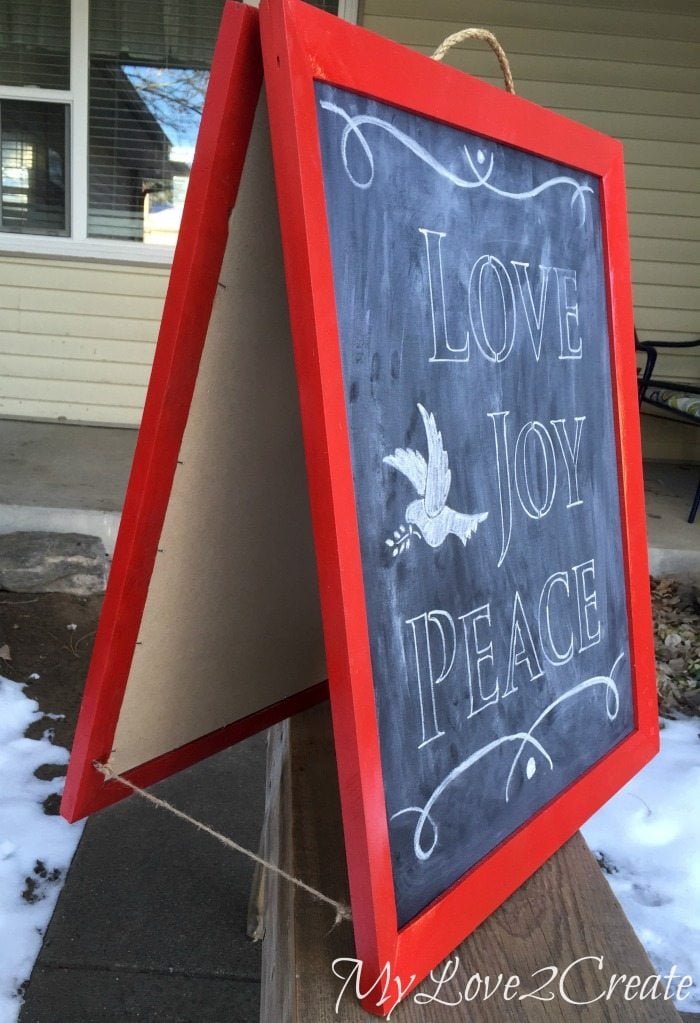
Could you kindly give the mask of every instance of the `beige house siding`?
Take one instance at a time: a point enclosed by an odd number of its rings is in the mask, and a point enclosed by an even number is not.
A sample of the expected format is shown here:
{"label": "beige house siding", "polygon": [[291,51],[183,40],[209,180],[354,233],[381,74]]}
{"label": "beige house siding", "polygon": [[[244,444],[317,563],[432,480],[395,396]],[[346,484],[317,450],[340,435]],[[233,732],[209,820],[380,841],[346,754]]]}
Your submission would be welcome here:
{"label": "beige house siding", "polygon": [[[429,54],[447,34],[470,23],[492,27],[509,53],[518,93],[624,140],[626,154],[636,320],[641,337],[687,338],[700,333],[700,290],[698,286],[700,195],[699,69],[700,5],[692,0],[588,0],[583,4],[555,0],[375,0],[366,0],[359,19],[367,27]],[[140,418],[168,276],[168,268],[2,255],[0,259],[0,415],[136,426]],[[700,429],[664,424],[645,415],[645,453],[650,457],[700,458]],[[451,52],[448,62],[500,85],[498,66],[491,52],[482,45],[468,43]],[[664,355],[659,369],[674,379],[699,380],[700,353]]]}
{"label": "beige house siding", "polygon": [[[429,55],[449,33],[471,24],[493,29],[509,56],[518,94],[623,140],[625,150],[636,323],[641,338],[683,339],[700,336],[700,102],[700,4],[693,0],[587,0],[583,3],[560,0],[412,0],[365,0],[361,13],[362,25]],[[652,458],[700,459],[700,429],[669,423],[643,416],[645,456]],[[453,65],[496,84],[503,85],[496,59],[484,44],[468,43],[452,50],[446,60]],[[690,353],[663,354],[657,369],[672,380],[700,381],[700,349]]]}
{"label": "beige house siding", "polygon": [[139,425],[170,268],[3,256],[0,260],[0,416],[69,420],[112,425]]}

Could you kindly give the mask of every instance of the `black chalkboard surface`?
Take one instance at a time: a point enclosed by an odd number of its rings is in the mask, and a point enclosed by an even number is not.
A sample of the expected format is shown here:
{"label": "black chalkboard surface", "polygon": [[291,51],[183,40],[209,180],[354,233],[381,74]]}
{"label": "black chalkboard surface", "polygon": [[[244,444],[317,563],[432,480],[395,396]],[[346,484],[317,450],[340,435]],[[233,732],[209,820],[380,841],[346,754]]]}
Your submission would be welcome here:
{"label": "black chalkboard surface", "polygon": [[629,734],[634,727],[598,178],[591,175],[318,81],[315,89],[384,785],[398,922],[403,926]]}

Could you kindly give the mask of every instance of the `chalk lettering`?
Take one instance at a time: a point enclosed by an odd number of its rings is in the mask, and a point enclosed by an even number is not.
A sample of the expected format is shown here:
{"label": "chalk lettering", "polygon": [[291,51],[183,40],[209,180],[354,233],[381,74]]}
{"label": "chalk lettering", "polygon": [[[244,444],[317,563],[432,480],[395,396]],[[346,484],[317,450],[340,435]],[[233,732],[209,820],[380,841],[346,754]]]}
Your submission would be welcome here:
{"label": "chalk lettering", "polygon": [[[554,448],[546,427],[538,421],[532,421],[525,424],[521,429],[516,442],[515,451],[515,483],[520,504],[526,514],[533,519],[540,519],[545,517],[551,509],[556,491],[556,469]],[[538,496],[534,481],[538,476],[543,477],[542,494]],[[538,474],[538,462],[540,470]]]}
{"label": "chalk lettering", "polygon": [[430,305],[433,339],[433,354],[430,358],[430,362],[467,362],[469,357],[469,335],[467,331],[464,344],[461,348],[452,347],[448,339],[447,329],[441,243],[446,234],[442,232],[419,228],[425,240],[428,271],[428,292]]}
{"label": "chalk lettering", "polygon": [[554,572],[546,581],[540,595],[538,614],[538,626],[541,645],[545,657],[552,665],[560,665],[568,663],[572,659],[574,652],[574,644],[573,629],[570,633],[569,644],[565,651],[560,651],[556,646],[552,632],[552,621],[550,611],[551,597],[554,586],[558,585],[563,587],[568,598],[570,594],[569,578],[567,572]]}
{"label": "chalk lettering", "polygon": [[482,645],[478,634],[480,621],[485,621],[490,629],[491,623],[490,608],[488,604],[479,607],[458,618],[463,624],[467,664],[470,701],[469,718],[499,700],[499,683],[496,677],[490,690],[486,687],[481,665],[487,663],[493,665],[493,645],[491,641]]}
{"label": "chalk lettering", "polygon": [[549,280],[552,267],[540,265],[540,281],[539,306],[536,311],[530,278],[528,273],[529,263],[511,260],[511,264],[514,268],[525,319],[536,361],[539,362],[542,346],[544,324]]}
{"label": "chalk lettering", "polygon": [[[433,610],[406,622],[412,629],[418,685],[422,738],[419,748],[423,747],[445,733],[438,725],[435,698],[435,687],[445,679],[451,670],[455,659],[456,646],[455,627],[452,617],[446,611]],[[440,637],[442,648],[442,667],[436,676],[434,672],[430,632],[431,623],[435,628]],[[447,626],[449,633],[449,639],[445,630]],[[448,657],[448,648],[451,652]]]}
{"label": "chalk lettering", "polygon": [[577,276],[574,270],[554,267],[557,281],[560,339],[560,359],[581,359],[583,347],[582,340],[578,332],[579,324],[578,302],[574,299],[577,289]]}
{"label": "chalk lettering", "polygon": [[[468,299],[470,321],[477,345],[487,359],[495,363],[502,363],[509,355],[514,345],[516,324],[515,307],[515,298],[512,284],[504,264],[494,256],[485,254],[474,262],[469,280]],[[490,338],[484,312],[485,308],[495,309],[502,313],[502,339]],[[499,341],[499,347],[495,348],[491,341]],[[489,300],[485,302],[485,292]]]}
{"label": "chalk lettering", "polygon": [[[525,343],[525,330],[535,359],[539,363],[547,333],[546,324],[552,324],[549,333],[554,334],[558,325],[560,361],[582,359],[583,344],[580,332],[576,270],[539,263],[539,287],[536,301],[529,272],[530,261],[510,259],[511,271],[495,253],[482,253],[472,260],[468,275],[451,273],[446,280],[443,265],[443,239],[447,238],[447,232],[420,227],[425,243],[426,291],[431,321],[433,346],[430,362],[467,363],[470,358],[470,336],[474,339],[479,350],[489,362],[502,363],[510,356],[516,345]],[[470,321],[471,331],[462,324],[447,323],[447,308],[463,308]],[[451,302],[450,287],[463,289],[467,290],[466,301]],[[448,339],[455,330],[464,337],[462,344],[454,344]],[[518,330],[518,310],[522,311],[525,328]],[[550,287],[552,271],[557,285]],[[548,312],[554,302],[557,311]]]}
{"label": "chalk lettering", "polygon": [[570,508],[583,503],[579,495],[578,466],[581,438],[585,416],[575,416],[574,421],[575,425],[574,440],[572,445],[566,426],[566,421],[562,419],[549,420],[554,428],[566,469],[569,497],[567,507]]}
{"label": "chalk lettering", "polygon": [[515,445],[511,446],[509,435],[509,411],[487,412],[492,422],[494,434],[495,462],[498,487],[501,533],[498,567],[502,565],[508,552],[512,538],[514,505],[519,505],[527,517],[533,520],[544,519],[552,509],[557,491],[558,461],[551,433],[555,435],[566,475],[568,493],[567,510],[583,504],[579,491],[578,466],[585,416],[575,416],[573,430],[567,426],[567,419],[550,419],[550,427],[537,420],[527,421],[518,432]]}
{"label": "chalk lettering", "polygon": [[518,666],[523,665],[527,666],[528,675],[531,682],[543,676],[543,672],[537,654],[529,625],[523,607],[519,592],[517,590],[514,596],[508,662],[508,668],[506,686],[502,694],[503,698],[517,689],[514,681],[515,671]]}
{"label": "chalk lettering", "polygon": [[595,582],[595,563],[593,559],[573,567],[576,580],[576,591],[578,607],[579,629],[580,642],[579,647],[580,651],[587,649],[599,643],[601,639],[601,628],[599,620],[592,616],[592,612],[597,611],[597,600],[595,588],[591,589]]}
{"label": "chalk lettering", "polygon": [[[420,749],[444,736],[438,691],[448,685],[450,691],[445,700],[451,701],[457,693],[466,692],[468,696],[467,720],[502,701],[518,689],[519,683],[533,684],[544,675],[543,660],[556,667],[569,663],[573,657],[601,641],[602,627],[597,614],[597,595],[595,585],[595,560],[591,559],[572,568],[551,573],[545,580],[533,602],[523,600],[518,589],[514,590],[507,620],[505,608],[493,610],[489,602],[460,613],[444,609],[433,609],[406,620],[405,625],[409,627],[415,672],[415,688],[421,731]],[[459,637],[455,622],[462,622]],[[494,640],[500,640],[500,646],[494,647]]]}

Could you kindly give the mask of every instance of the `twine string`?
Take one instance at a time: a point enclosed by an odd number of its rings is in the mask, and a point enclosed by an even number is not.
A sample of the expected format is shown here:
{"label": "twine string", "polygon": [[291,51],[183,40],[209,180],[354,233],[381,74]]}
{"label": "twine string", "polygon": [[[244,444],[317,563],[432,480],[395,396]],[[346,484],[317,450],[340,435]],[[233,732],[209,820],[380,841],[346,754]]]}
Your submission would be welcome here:
{"label": "twine string", "polygon": [[493,33],[485,29],[477,28],[466,28],[448,36],[437,48],[432,55],[433,60],[440,61],[452,47],[468,39],[477,39],[487,43],[491,48],[497,57],[503,76],[505,88],[510,93],[514,95],[515,91],[514,83],[507,55]]}
{"label": "twine string", "polygon": [[192,817],[168,802],[137,786],[123,776],[112,770],[108,765],[95,761],[92,766],[108,780],[117,781],[153,805],[177,817],[209,835],[224,846],[245,856],[265,869],[276,874],[305,892],[315,899],[331,906],[335,912],[334,928],[342,921],[352,919],[350,908],[346,905],[331,898],[276,865],[198,820]]}

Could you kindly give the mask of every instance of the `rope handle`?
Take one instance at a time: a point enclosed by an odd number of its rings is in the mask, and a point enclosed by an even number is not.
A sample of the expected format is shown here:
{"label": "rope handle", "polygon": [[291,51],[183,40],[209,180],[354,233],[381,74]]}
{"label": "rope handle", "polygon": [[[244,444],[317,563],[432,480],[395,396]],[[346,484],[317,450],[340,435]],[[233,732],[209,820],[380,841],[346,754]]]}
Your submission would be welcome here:
{"label": "rope handle", "polygon": [[477,39],[487,43],[492,49],[498,60],[503,76],[505,88],[511,94],[515,95],[514,83],[507,55],[493,33],[485,29],[477,28],[466,28],[448,36],[437,48],[432,55],[433,60],[440,61],[452,47],[468,39]]}

